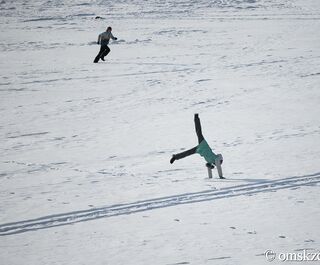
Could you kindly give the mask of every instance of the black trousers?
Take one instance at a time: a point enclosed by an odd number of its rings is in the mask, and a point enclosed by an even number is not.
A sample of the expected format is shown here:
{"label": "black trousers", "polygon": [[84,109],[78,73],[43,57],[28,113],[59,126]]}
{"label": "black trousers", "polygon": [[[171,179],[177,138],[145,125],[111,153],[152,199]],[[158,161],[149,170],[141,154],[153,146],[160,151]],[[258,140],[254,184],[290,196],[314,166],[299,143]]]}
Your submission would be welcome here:
{"label": "black trousers", "polygon": [[[194,120],[196,133],[198,138],[198,143],[200,144],[204,139],[202,132],[200,120],[198,116],[199,115],[195,115]],[[188,156],[195,154],[198,146],[195,147],[190,149],[174,155],[177,160],[181,159]]]}
{"label": "black trousers", "polygon": [[105,56],[107,56],[110,51],[110,48],[106,45],[101,45],[100,50],[98,54],[95,58],[94,62],[98,62],[100,58],[103,58],[103,60]]}

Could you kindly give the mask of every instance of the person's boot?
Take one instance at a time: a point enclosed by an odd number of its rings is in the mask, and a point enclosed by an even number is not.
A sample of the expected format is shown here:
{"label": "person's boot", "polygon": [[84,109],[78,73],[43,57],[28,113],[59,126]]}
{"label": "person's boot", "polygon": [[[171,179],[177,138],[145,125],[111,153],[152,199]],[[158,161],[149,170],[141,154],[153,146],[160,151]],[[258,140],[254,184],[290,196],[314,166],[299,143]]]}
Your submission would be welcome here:
{"label": "person's boot", "polygon": [[175,155],[174,154],[170,160],[170,163],[173,164],[176,159]]}
{"label": "person's boot", "polygon": [[99,58],[103,61],[105,61],[104,57]]}

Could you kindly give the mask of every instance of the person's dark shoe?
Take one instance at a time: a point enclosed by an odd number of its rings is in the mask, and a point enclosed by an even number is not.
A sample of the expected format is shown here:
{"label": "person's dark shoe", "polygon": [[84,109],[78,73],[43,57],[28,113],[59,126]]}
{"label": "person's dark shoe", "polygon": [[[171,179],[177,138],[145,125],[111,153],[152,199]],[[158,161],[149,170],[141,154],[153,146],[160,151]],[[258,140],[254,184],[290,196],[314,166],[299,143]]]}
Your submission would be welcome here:
{"label": "person's dark shoe", "polygon": [[99,58],[103,61],[105,61],[104,57]]}
{"label": "person's dark shoe", "polygon": [[220,179],[225,179],[225,177],[220,177]]}
{"label": "person's dark shoe", "polygon": [[176,159],[175,155],[174,154],[170,160],[170,163],[173,164]]}

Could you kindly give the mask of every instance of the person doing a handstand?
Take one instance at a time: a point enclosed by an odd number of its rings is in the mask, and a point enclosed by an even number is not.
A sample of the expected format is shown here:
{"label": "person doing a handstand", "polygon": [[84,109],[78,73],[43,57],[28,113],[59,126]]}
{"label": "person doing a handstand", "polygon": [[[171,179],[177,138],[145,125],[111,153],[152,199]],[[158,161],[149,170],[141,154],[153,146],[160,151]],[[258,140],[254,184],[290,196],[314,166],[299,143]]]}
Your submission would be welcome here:
{"label": "person doing a handstand", "polygon": [[[209,168],[214,168],[215,164],[217,167],[219,162],[220,166],[223,162],[223,158],[221,154],[215,154],[210,147],[204,137],[202,133],[201,125],[198,113],[194,115],[195,128],[198,139],[199,144],[195,147],[177,154],[172,155],[172,157],[170,160],[171,165],[176,160],[178,160],[194,154],[197,153],[201,155],[207,161],[206,166]],[[220,177],[222,179],[224,178],[221,174]]]}

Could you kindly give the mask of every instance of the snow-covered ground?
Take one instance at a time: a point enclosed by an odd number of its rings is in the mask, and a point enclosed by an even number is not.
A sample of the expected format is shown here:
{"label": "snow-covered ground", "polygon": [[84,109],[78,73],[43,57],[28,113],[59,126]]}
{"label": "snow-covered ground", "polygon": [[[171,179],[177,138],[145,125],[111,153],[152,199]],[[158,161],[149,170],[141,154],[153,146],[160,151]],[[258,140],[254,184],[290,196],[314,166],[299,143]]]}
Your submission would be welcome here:
{"label": "snow-covered ground", "polygon": [[[320,250],[320,199],[319,195],[320,171],[320,2],[316,0],[227,0],[117,1],[97,0],[93,1],[1,0],[0,5],[0,248],[0,265],[77,264],[149,264],[169,265],[174,264],[270,264],[263,253],[269,249],[277,253],[275,264],[280,263],[279,253],[300,253],[304,250],[317,254]],[[193,113],[199,113],[205,137],[214,150],[224,155],[223,169],[226,180],[208,178],[204,160],[197,155],[169,164],[170,155],[195,146],[197,142],[193,121]],[[110,43],[111,52],[105,62],[92,63],[98,51],[97,36],[110,24],[118,40]]]}

